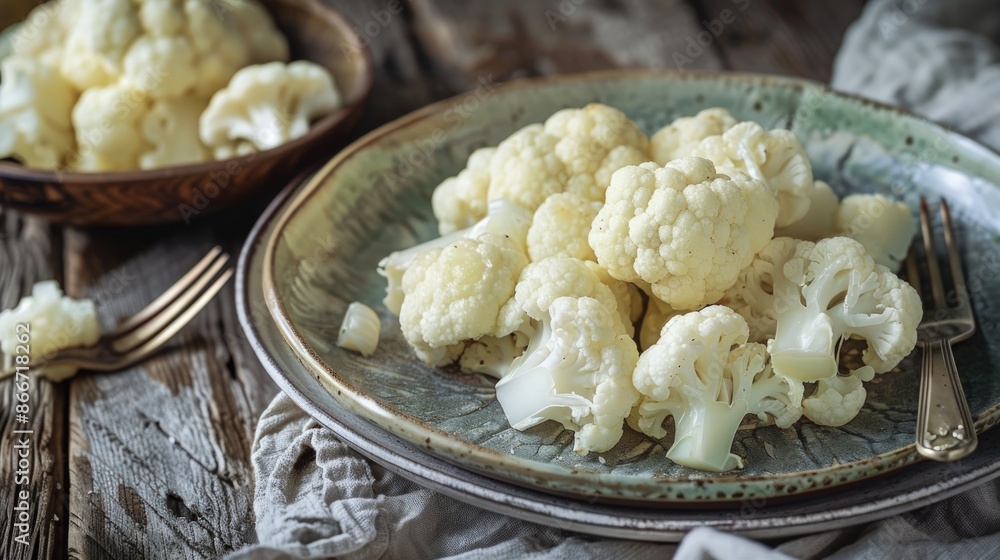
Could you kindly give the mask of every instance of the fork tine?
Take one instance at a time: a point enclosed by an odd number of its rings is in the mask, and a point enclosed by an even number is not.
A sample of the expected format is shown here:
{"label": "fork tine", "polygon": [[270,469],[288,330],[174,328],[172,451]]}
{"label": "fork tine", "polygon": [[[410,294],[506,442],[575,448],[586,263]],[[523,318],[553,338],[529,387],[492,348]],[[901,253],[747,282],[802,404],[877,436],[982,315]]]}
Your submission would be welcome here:
{"label": "fork tine", "polygon": [[955,241],[949,206],[943,198],[940,203],[940,212],[943,225],[945,243],[957,302],[958,309],[967,312],[971,311],[968,306],[969,300],[967,289],[956,240]]}
{"label": "fork tine", "polygon": [[217,279],[188,307],[183,312],[146,342],[126,353],[122,358],[121,362],[115,364],[115,369],[120,369],[134,364],[144,359],[158,349],[178,332],[198,314],[214,297],[224,286],[234,273],[235,269],[231,267],[223,272],[221,276]]}
{"label": "fork tine", "polygon": [[941,308],[946,307],[946,300],[936,251],[933,236],[933,229],[930,221],[928,205],[925,198],[921,197],[920,207],[921,227],[925,249],[928,272],[935,307]]}
{"label": "fork tine", "polygon": [[167,305],[173,301],[191,285],[203,273],[222,251],[221,246],[215,246],[188,272],[173,285],[141,311],[124,321],[112,332],[110,336],[121,336],[138,327],[161,312]]}
{"label": "fork tine", "polygon": [[917,293],[922,295],[922,289],[917,258],[917,252],[915,244],[910,246],[906,260],[906,272],[907,280]]}
{"label": "fork tine", "polygon": [[137,328],[115,339],[112,344],[112,348],[117,352],[126,353],[136,348],[160,331],[176,317],[182,313],[218,273],[228,261],[229,257],[228,253],[223,253],[208,269],[191,283],[172,301],[159,313],[145,322]]}

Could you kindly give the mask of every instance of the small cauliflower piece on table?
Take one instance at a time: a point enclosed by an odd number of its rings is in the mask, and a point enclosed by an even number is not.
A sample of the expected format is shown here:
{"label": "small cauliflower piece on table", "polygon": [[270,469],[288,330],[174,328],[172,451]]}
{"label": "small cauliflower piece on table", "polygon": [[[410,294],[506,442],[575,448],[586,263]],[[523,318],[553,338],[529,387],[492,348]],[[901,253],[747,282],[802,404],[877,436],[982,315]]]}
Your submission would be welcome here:
{"label": "small cauliflower piece on table", "polygon": [[488,199],[487,194],[490,181],[490,163],[497,148],[488,147],[475,150],[468,158],[466,166],[457,176],[446,179],[436,188],[432,196],[432,209],[438,222],[439,232],[442,236],[471,227],[486,216],[488,208]]}
{"label": "small cauliflower piece on table", "polygon": [[544,310],[529,305],[531,317],[538,325],[523,355],[514,360],[509,370],[496,385],[497,398],[512,428],[524,430],[547,420],[559,421],[566,429],[575,431],[574,450],[581,455],[610,450],[622,436],[624,423],[638,397],[630,378],[639,355],[633,339],[625,333],[617,313],[596,299],[588,297],[558,297]]}
{"label": "small cauliflower piece on table", "polygon": [[899,270],[901,263],[905,258],[917,229],[916,221],[909,207],[905,204],[877,194],[854,194],[844,198],[837,209],[835,216],[834,230],[837,234],[854,239],[862,244],[876,263],[895,271]]}
{"label": "small cauliflower piece on table", "polygon": [[779,200],[779,212],[774,226],[781,228],[801,220],[808,212],[814,183],[811,164],[803,147],[794,133],[788,130],[778,129],[766,131],[758,124],[750,121],[737,124],[720,135],[704,138],[690,154],[706,158],[714,162],[720,173],[728,173],[732,168],[747,172],[751,177],[764,182],[776,192]]}
{"label": "small cauliflower piece on table", "polygon": [[597,261],[596,256],[588,241],[591,225],[604,204],[575,193],[567,192],[555,194],[546,199],[536,211],[527,237],[528,253],[533,262],[549,257],[571,257],[583,260]]}
{"label": "small cauliflower piece on table", "polygon": [[778,207],[776,196],[764,183],[737,171],[730,177],[718,173],[710,160],[693,157],[673,161],[662,168],[653,163],[623,168],[613,175],[605,203],[594,222],[588,239],[600,264],[613,277],[624,281],[649,283],[652,294],[675,309],[694,309],[716,301],[735,282],[740,271],[752,261],[753,257],[771,238]]}
{"label": "small cauliflower piece on table", "polygon": [[602,202],[612,173],[622,167],[648,161],[648,140],[639,128],[624,113],[606,105],[592,103],[581,109],[564,109],[552,115],[544,124],[529,125],[516,132],[499,144],[490,164],[490,182],[487,199],[507,198],[533,212],[551,195],[563,192],[572,192],[594,201]]}
{"label": "small cauliflower piece on table", "polygon": [[240,69],[225,88],[215,92],[200,119],[200,137],[203,143],[213,151],[216,159],[225,159],[253,151],[271,149],[308,133],[311,122],[334,111],[343,103],[331,75],[324,67],[307,61],[296,61],[286,65],[280,62],[250,66]]}
{"label": "small cauliflower piece on table", "polygon": [[3,79],[0,83],[0,158],[13,157],[27,166],[49,169],[59,167],[73,148],[73,136],[71,118],[73,106],[76,102],[76,94],[55,69],[28,58],[13,56],[3,60],[0,67]]}
{"label": "small cauliflower piece on table", "polygon": [[675,316],[664,325],[659,341],[641,354],[632,381],[642,397],[634,422],[643,433],[659,439],[667,434],[661,425],[668,415],[674,416],[675,440],[666,455],[675,462],[694,469],[722,472],[743,466],[742,458],[730,452],[736,432],[745,416],[752,413],[763,419],[773,417],[776,425],[785,429],[801,417],[802,384],[776,373],[768,362],[765,346],[747,342],[748,328],[742,317],[727,307],[711,306],[699,311]]}
{"label": "small cauliflower piece on table", "polygon": [[[64,380],[77,372],[76,368],[69,366],[56,367],[41,365],[38,360],[45,359],[60,349],[96,344],[101,335],[94,302],[87,299],[77,300],[64,296],[56,281],[44,281],[34,284],[31,296],[23,297],[16,307],[0,313],[0,333],[4,333],[0,340],[0,350],[3,354],[3,364],[5,369],[12,367],[18,346],[28,346],[32,367],[41,367],[46,378],[55,381]],[[13,335],[24,330],[16,328],[18,324],[26,325],[30,343],[21,345]]]}
{"label": "small cauliflower piece on table", "polygon": [[692,151],[704,138],[720,135],[734,126],[739,122],[726,109],[718,108],[709,108],[701,111],[694,116],[682,117],[676,119],[653,134],[650,138],[650,152],[653,161],[660,165],[665,165],[671,161],[692,155]]}

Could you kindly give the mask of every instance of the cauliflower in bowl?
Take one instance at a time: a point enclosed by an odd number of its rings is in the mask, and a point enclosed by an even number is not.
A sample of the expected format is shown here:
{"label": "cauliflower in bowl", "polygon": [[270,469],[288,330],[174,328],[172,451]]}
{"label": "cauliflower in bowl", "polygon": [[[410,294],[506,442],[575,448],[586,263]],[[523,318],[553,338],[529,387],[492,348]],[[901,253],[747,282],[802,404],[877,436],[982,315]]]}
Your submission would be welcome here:
{"label": "cauliflower in bowl", "polygon": [[[840,201],[832,185],[816,179],[799,139],[789,130],[766,130],[754,122],[741,122],[722,108],[675,120],[647,140],[638,126],[614,108],[593,103],[581,109],[564,109],[542,123],[525,126],[497,145],[473,151],[465,169],[440,184],[431,199],[442,237],[387,256],[378,271],[388,279],[385,308],[399,316],[401,333],[421,361],[495,379],[496,397],[512,429],[523,430],[553,420],[574,433],[573,450],[584,456],[614,449],[627,427],[653,438],[674,437],[664,444],[667,459],[693,469],[721,472],[743,467],[746,460],[733,452],[734,437],[748,415],[782,430],[803,419],[822,426],[840,426],[852,421],[866,404],[866,384],[896,367],[913,349],[923,309],[917,292],[893,272],[914,235],[912,214],[907,206],[877,195],[851,195]],[[863,346],[859,364],[847,366],[840,353],[846,339]]]}
{"label": "cauliflower in bowl", "polygon": [[223,10],[212,0],[54,0],[35,9],[24,25],[9,32],[10,49],[0,58],[0,158],[11,158],[31,167],[83,171],[120,171],[196,163],[267,149],[304,135],[312,121],[335,110],[342,103],[328,70],[305,60],[287,64],[290,48],[267,12],[256,0],[227,0]]}

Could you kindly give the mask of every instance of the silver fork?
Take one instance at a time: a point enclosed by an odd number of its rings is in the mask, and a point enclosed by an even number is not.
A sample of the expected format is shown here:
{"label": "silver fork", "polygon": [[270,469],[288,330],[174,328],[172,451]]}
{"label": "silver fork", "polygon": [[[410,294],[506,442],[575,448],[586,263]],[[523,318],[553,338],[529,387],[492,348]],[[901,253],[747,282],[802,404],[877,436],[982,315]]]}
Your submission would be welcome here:
{"label": "silver fork", "polygon": [[[940,211],[948,260],[953,283],[955,306],[949,306],[942,281],[927,202],[922,197],[920,206],[921,228],[934,307],[927,310],[919,327],[917,345],[922,348],[921,383],[916,433],[916,449],[925,457],[940,461],[953,461],[966,456],[976,449],[978,440],[973,425],[973,420],[959,378],[951,345],[965,340],[974,334],[976,328],[947,203],[943,198],[940,203]],[[907,259],[907,277],[917,292],[922,293],[915,253],[912,249]]]}
{"label": "silver fork", "polygon": [[[29,369],[54,381],[62,381],[62,377],[47,372],[64,370],[59,366],[72,366],[76,368],[104,372],[116,371],[135,364],[149,356],[157,350],[190,321],[222,288],[235,271],[231,266],[223,270],[230,257],[217,246],[212,249],[192,269],[145,308],[119,325],[115,330],[102,336],[94,346],[61,349],[45,359],[33,359]],[[16,367],[0,371],[0,380],[15,374]]]}

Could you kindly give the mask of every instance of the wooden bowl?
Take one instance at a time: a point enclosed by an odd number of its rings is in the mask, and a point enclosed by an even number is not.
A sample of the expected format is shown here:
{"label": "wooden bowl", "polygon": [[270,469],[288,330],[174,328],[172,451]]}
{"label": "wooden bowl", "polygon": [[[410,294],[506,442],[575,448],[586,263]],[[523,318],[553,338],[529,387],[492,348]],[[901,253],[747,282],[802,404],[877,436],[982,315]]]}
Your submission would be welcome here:
{"label": "wooden bowl", "polygon": [[339,13],[315,0],[261,0],[289,42],[292,60],[305,59],[324,66],[331,72],[344,101],[344,106],[314,123],[306,135],[273,149],[227,160],[147,170],[94,173],[32,169],[14,162],[0,162],[0,207],[42,216],[55,223],[92,227],[149,225],[191,220],[226,209],[241,201],[263,192],[277,190],[296,172],[313,163],[328,158],[337,145],[345,142],[351,129],[361,117],[365,100],[372,86],[373,72],[370,56],[349,24]]}

